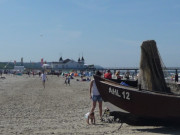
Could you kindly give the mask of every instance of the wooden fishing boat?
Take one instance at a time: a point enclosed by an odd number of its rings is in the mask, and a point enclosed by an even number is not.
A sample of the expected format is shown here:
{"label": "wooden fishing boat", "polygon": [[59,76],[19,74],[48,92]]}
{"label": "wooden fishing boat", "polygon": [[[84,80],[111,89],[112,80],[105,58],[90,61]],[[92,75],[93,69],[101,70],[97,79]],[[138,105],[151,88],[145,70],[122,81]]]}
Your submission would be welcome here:
{"label": "wooden fishing boat", "polygon": [[176,125],[180,125],[180,96],[168,93],[159,92],[155,91],[144,90],[140,90],[136,87],[127,86],[123,86],[118,83],[114,82],[115,81],[105,79],[98,76],[94,76],[95,81],[98,89],[102,97],[104,102],[108,102],[113,105],[123,110],[118,112],[118,117],[123,121],[129,124],[138,125],[169,125],[171,124]]}
{"label": "wooden fishing boat", "polygon": [[116,117],[118,117],[123,121],[129,124],[141,125],[180,125],[180,95],[173,94],[170,89],[165,82],[163,68],[163,63],[155,41],[153,40],[149,40],[143,42],[141,46],[141,58],[139,70],[138,83],[126,80],[123,84],[117,81],[104,79],[98,76],[94,76],[97,87],[104,101],[109,103],[109,104],[114,106],[119,109]]}

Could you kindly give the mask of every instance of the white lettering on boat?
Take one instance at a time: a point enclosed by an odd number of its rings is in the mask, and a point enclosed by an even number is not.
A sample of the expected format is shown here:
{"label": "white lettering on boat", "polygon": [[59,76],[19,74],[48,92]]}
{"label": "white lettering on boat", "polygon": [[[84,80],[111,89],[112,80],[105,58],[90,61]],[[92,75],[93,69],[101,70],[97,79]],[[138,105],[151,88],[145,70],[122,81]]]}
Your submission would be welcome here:
{"label": "white lettering on boat", "polygon": [[124,99],[130,100],[130,93],[125,91],[123,91],[122,94]]}
{"label": "white lettering on boat", "polygon": [[118,90],[113,88],[109,87],[109,93],[110,93],[119,97],[121,97],[121,96],[118,92]]}
{"label": "white lettering on boat", "polygon": [[130,100],[130,93],[125,91],[124,91],[121,93],[118,91],[119,90],[111,87],[109,87],[109,93],[118,97],[120,97],[127,100]]}

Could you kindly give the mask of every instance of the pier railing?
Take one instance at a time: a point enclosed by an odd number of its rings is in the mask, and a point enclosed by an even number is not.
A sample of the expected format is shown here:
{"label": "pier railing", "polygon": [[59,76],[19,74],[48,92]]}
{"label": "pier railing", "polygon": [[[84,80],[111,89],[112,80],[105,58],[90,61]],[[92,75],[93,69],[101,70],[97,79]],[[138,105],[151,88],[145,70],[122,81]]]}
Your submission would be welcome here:
{"label": "pier railing", "polygon": [[[139,69],[139,67],[106,67],[98,70],[124,70],[128,71],[129,70],[133,70],[137,72]],[[163,70],[172,71],[178,72],[178,69],[180,72],[180,67],[164,67]]]}

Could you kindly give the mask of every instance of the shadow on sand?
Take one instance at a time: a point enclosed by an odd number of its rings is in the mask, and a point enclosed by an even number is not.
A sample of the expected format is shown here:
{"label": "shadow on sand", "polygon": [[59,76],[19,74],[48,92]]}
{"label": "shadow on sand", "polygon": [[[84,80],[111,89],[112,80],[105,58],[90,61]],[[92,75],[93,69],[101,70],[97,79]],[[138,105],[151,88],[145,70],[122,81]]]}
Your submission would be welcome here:
{"label": "shadow on sand", "polygon": [[158,133],[163,134],[176,135],[180,135],[180,127],[156,127],[150,128],[146,127],[148,128],[138,128],[133,130],[135,130],[143,132]]}

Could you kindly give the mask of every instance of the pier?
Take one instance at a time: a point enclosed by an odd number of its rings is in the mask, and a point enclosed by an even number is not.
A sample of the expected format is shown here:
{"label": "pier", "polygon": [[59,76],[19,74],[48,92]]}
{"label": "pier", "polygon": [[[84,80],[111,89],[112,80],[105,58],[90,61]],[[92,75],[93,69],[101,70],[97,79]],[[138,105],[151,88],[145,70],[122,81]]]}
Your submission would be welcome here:
{"label": "pier", "polygon": [[[135,71],[133,72],[137,73],[139,69],[139,67],[104,67],[106,68],[98,69],[104,71],[109,70],[114,71],[114,74],[117,70],[122,71]],[[178,72],[180,69],[180,67],[167,67],[163,68],[163,70],[170,71],[174,71],[175,73],[179,73]]]}

